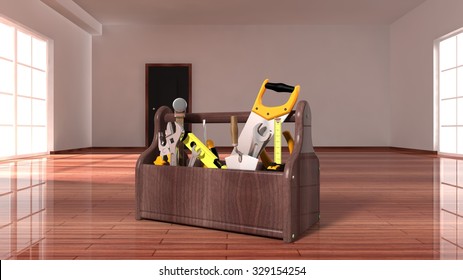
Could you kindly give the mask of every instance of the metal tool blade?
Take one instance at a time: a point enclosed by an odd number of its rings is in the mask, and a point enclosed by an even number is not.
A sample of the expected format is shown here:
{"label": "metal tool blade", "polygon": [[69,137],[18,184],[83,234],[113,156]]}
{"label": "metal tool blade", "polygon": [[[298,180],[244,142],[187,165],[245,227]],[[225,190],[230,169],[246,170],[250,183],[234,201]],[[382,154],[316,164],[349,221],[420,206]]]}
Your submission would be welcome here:
{"label": "metal tool blade", "polygon": [[[274,133],[274,119],[268,120],[265,119],[253,112],[251,112],[239,136],[237,149],[243,153],[249,155],[252,149],[253,139],[253,129],[256,124],[261,123],[266,127],[272,137]],[[280,116],[281,122],[285,120],[290,113]],[[236,152],[232,150],[232,154],[235,154]]]}

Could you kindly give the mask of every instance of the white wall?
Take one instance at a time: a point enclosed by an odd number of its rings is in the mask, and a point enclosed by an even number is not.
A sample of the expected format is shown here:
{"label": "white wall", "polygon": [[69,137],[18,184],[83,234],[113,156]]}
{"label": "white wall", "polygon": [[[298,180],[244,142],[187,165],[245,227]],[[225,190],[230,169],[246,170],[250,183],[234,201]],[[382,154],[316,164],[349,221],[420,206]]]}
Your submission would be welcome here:
{"label": "white wall", "polygon": [[[302,85],[300,99],[307,99],[312,106],[314,146],[390,146],[389,53],[389,28],[385,26],[120,26],[104,26],[103,36],[93,38],[93,146],[144,146],[145,63],[193,63],[193,93],[192,112],[231,111],[249,111],[263,80],[267,78],[274,82]],[[220,129],[216,126],[209,126],[208,133],[218,146],[230,146],[228,125]]]}
{"label": "white wall", "polygon": [[[266,78],[291,84],[302,84],[301,98],[310,101],[313,114],[314,146],[389,146],[434,150],[433,73],[433,50],[434,40],[463,26],[463,0],[429,0],[388,27],[384,26],[105,26],[103,36],[93,38],[93,69],[92,64],[92,37],[38,0],[0,0],[0,15],[33,29],[52,40],[54,49],[54,150],[59,150],[95,146],[144,146],[144,63],[189,62],[193,64],[193,111],[249,111],[262,80]],[[212,126],[207,130],[218,145],[229,145],[228,128],[220,129]],[[92,70],[93,74],[93,96],[92,91]]]}
{"label": "white wall", "polygon": [[31,29],[51,39],[54,51],[51,68],[54,72],[54,86],[53,102],[54,124],[53,122],[54,132],[52,150],[60,150],[87,147],[92,146],[91,140],[92,110],[91,112],[92,67],[91,61],[92,57],[92,39],[90,35],[70,22],[40,1],[34,0],[0,0],[0,15]]}
{"label": "white wall", "polygon": [[428,150],[436,150],[434,143],[434,126],[433,57],[434,41],[450,32],[463,27],[463,0],[429,0],[391,25],[390,39],[391,81],[391,146]]}

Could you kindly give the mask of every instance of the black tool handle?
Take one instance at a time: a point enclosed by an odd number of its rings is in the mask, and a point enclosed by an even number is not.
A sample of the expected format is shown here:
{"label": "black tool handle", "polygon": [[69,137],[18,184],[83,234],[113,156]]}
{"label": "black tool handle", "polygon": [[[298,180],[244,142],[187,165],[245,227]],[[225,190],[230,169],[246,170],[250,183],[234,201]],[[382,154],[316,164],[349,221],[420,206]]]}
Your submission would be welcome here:
{"label": "black tool handle", "polygon": [[265,88],[268,89],[278,92],[285,92],[292,93],[294,90],[294,86],[292,86],[282,83],[270,83],[270,82],[265,84]]}

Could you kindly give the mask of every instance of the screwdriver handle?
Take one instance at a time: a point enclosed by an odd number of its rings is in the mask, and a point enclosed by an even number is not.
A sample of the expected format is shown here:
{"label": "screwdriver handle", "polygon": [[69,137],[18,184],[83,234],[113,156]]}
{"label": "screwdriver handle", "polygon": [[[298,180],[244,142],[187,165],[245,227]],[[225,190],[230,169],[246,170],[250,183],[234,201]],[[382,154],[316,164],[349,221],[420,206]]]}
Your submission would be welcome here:
{"label": "screwdriver handle", "polygon": [[237,116],[231,116],[230,120],[231,126],[231,130],[232,144],[235,148],[238,144],[238,125]]}

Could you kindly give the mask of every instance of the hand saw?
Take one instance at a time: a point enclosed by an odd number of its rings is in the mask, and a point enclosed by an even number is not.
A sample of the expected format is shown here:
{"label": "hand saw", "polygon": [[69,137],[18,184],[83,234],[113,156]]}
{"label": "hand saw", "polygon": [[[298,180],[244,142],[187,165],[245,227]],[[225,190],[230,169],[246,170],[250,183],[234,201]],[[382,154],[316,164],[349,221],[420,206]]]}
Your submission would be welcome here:
{"label": "hand saw", "polygon": [[[250,154],[252,148],[253,136],[253,129],[257,123],[261,123],[266,126],[271,135],[270,138],[274,133],[274,119],[279,117],[281,122],[285,122],[284,121],[292,110],[297,100],[300,89],[300,85],[291,86],[281,83],[269,83],[267,78],[263,83],[258,94],[251,112],[239,136],[237,149],[244,154]],[[287,92],[291,94],[287,102],[281,106],[268,107],[262,104],[262,98],[266,90],[269,89],[278,92]]]}

